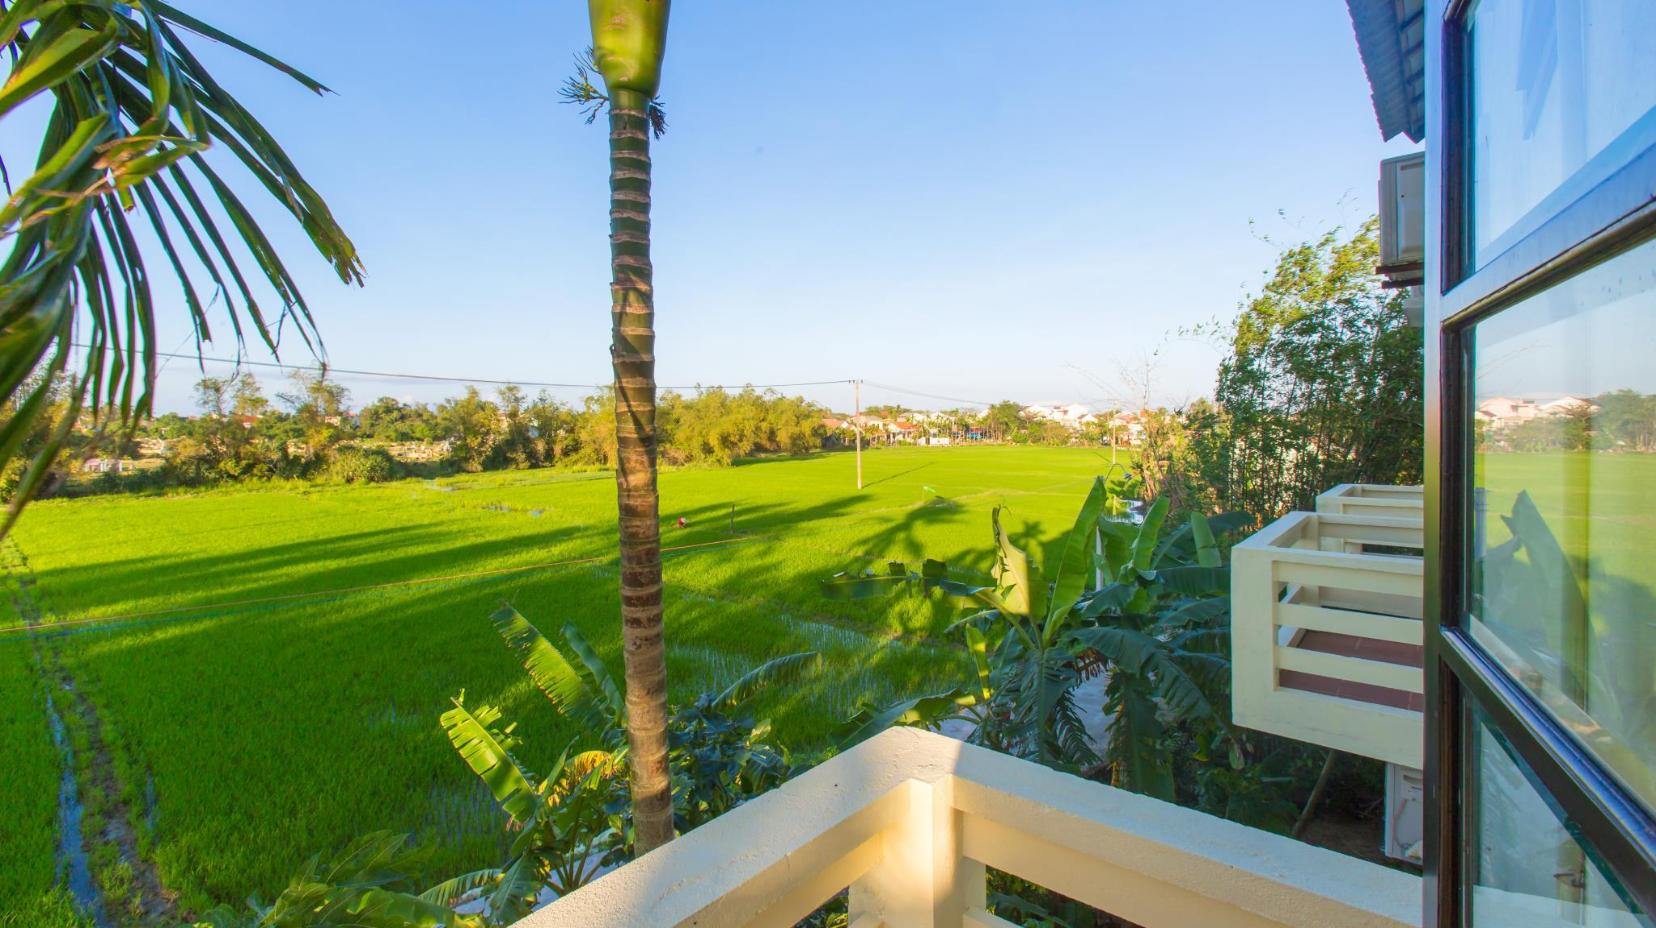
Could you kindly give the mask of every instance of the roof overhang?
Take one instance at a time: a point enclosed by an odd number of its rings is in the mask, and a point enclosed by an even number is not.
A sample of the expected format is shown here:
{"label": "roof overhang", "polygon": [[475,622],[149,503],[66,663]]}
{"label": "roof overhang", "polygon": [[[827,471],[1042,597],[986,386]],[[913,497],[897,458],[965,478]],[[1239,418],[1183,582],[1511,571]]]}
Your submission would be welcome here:
{"label": "roof overhang", "polygon": [[1388,140],[1401,133],[1417,143],[1425,138],[1424,98],[1425,20],[1424,0],[1346,0],[1360,53],[1370,85],[1373,104],[1382,137]]}

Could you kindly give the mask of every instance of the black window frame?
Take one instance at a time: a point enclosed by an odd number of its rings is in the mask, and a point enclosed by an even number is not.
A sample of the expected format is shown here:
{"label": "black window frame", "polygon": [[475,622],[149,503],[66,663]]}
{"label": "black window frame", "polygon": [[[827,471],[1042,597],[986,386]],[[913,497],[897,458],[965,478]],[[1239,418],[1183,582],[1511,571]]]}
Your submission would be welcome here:
{"label": "black window frame", "polygon": [[1475,0],[1428,0],[1427,78],[1428,254],[1437,258],[1426,279],[1426,557],[1437,569],[1426,571],[1425,704],[1426,819],[1424,864],[1425,928],[1463,928],[1470,909],[1465,859],[1470,707],[1476,705],[1565,816],[1566,824],[1647,914],[1656,915],[1656,818],[1618,783],[1532,695],[1506,673],[1465,630],[1468,573],[1465,554],[1472,523],[1472,475],[1469,454],[1472,411],[1467,348],[1473,324],[1656,236],[1656,146],[1648,149],[1480,267],[1472,266],[1469,199],[1471,158],[1469,23]]}

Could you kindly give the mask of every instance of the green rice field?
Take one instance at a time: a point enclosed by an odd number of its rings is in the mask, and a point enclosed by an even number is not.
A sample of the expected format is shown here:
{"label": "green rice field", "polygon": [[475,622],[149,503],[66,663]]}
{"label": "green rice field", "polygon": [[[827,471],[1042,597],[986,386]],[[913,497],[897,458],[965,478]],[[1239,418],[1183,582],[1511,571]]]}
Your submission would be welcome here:
{"label": "green rice field", "polygon": [[[97,714],[142,851],[185,912],[275,893],[304,859],[371,830],[409,831],[438,846],[430,871],[447,876],[499,860],[502,824],[488,795],[453,754],[436,721],[452,696],[500,704],[520,723],[522,760],[543,769],[571,737],[491,630],[486,617],[504,599],[547,631],[573,622],[620,675],[613,478],[607,473],[521,471],[369,486],[237,489],[180,495],[44,501],[30,507],[7,544],[9,599],[0,608],[0,748],[14,765],[0,794],[0,899],[62,902],[51,894],[59,765],[46,718],[37,646],[65,670]],[[952,686],[963,675],[963,656],[945,640],[926,639],[956,616],[952,605],[911,596],[876,602],[827,601],[816,582],[842,569],[934,556],[968,568],[988,568],[990,508],[1005,503],[1015,539],[1038,550],[1066,530],[1092,478],[1110,468],[1109,454],[1083,449],[983,447],[883,449],[865,456],[866,489],[855,490],[851,455],[834,454],[665,472],[661,481],[670,673],[676,701],[721,685],[770,657],[811,648],[826,658],[818,679],[766,697],[762,708],[792,747],[817,749],[859,702]],[[51,628],[25,636],[19,626],[45,623]]]}

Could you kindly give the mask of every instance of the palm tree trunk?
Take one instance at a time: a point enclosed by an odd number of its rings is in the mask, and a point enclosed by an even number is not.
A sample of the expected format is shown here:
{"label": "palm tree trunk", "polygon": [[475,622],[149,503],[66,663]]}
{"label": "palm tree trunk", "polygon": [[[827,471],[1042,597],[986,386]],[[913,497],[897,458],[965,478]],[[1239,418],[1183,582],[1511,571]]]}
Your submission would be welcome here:
{"label": "palm tree trunk", "polygon": [[636,853],[641,855],[674,837],[668,758],[666,688],[657,478],[652,271],[650,256],[650,178],[648,101],[636,91],[615,90],[610,103],[610,153],[612,288],[612,354],[616,399],[617,478],[621,569],[620,588]]}

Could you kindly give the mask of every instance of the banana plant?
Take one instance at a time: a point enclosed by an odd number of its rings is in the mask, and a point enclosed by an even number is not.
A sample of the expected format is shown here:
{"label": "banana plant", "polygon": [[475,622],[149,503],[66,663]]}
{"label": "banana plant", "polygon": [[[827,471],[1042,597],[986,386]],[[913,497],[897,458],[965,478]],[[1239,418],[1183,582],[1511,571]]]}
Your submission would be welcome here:
{"label": "banana plant", "polygon": [[378,832],[358,838],[337,857],[324,863],[320,856],[311,858],[270,906],[251,899],[248,911],[238,912],[222,906],[195,923],[196,928],[483,928],[487,923],[482,916],[460,916],[444,905],[406,891],[413,875],[425,866],[427,854],[410,844],[408,836]]}
{"label": "banana plant", "polygon": [[1069,533],[1064,537],[1050,583],[1037,562],[1013,543],[1002,525],[1000,506],[991,513],[995,553],[990,584],[980,585],[956,580],[943,562],[927,560],[918,575],[893,562],[885,574],[841,574],[823,584],[830,596],[861,598],[911,583],[970,602],[980,608],[955,625],[962,628],[977,676],[972,686],[916,698],[854,718],[849,738],[861,738],[888,724],[918,724],[933,728],[950,718],[968,718],[973,724],[971,740],[1057,767],[1078,769],[1097,762],[1073,693],[1088,671],[1068,648],[1068,636],[1093,569],[1093,531],[1107,503],[1106,483],[1100,478],[1093,485]]}
{"label": "banana plant", "polygon": [[[979,608],[959,621],[976,676],[970,685],[860,712],[846,725],[847,740],[857,740],[895,723],[936,728],[947,720],[964,719],[972,724],[970,740],[1068,770],[1106,769],[1116,784],[1170,798],[1172,761],[1166,746],[1168,727],[1187,723],[1223,728],[1228,624],[1228,576],[1217,539],[1251,521],[1246,515],[1192,516],[1176,530],[1164,534],[1168,505],[1163,499],[1151,505],[1140,523],[1129,518],[1119,483],[1098,478],[1058,549],[1059,555],[1050,581],[1030,556],[1009,541],[997,509],[991,517],[996,551],[991,584],[975,585],[957,580],[945,564],[928,560],[917,573],[894,561],[882,572],[842,573],[824,582],[824,592],[837,598],[865,598],[913,584],[965,600]],[[1103,754],[1089,740],[1073,693],[1082,681],[1106,674],[1104,712],[1113,718]]]}
{"label": "banana plant", "polygon": [[[496,706],[467,707],[462,692],[440,721],[458,755],[489,788],[514,834],[507,863],[455,877],[427,890],[420,898],[445,907],[475,895],[485,898],[490,917],[506,923],[530,911],[545,892],[565,895],[637,848],[636,820],[619,796],[631,744],[628,734],[628,703],[602,660],[574,625],[565,625],[554,642],[508,604],[491,615],[491,624],[556,711],[579,731],[544,778],[535,776],[512,753],[519,743],[515,723],[501,725],[502,713]],[[700,695],[691,706],[673,715],[669,761],[678,812],[675,826],[686,831],[786,779],[793,769],[786,753],[768,744],[769,724],[731,717],[767,688],[797,681],[821,668],[817,652],[803,652],[775,658],[748,672],[720,692]]]}
{"label": "banana plant", "polygon": [[491,706],[468,710],[462,693],[440,720],[453,746],[474,773],[484,782],[508,819],[508,830],[516,832],[504,866],[472,872],[443,882],[421,894],[421,900],[446,909],[468,894],[479,893],[485,898],[491,919],[506,925],[533,910],[545,890],[560,896],[586,883],[597,873],[601,856],[599,845],[609,828],[608,788],[624,767],[624,752],[599,749],[575,752],[572,740],[544,778],[537,778],[514,757],[511,750],[519,743],[512,725],[498,726],[501,710]]}

